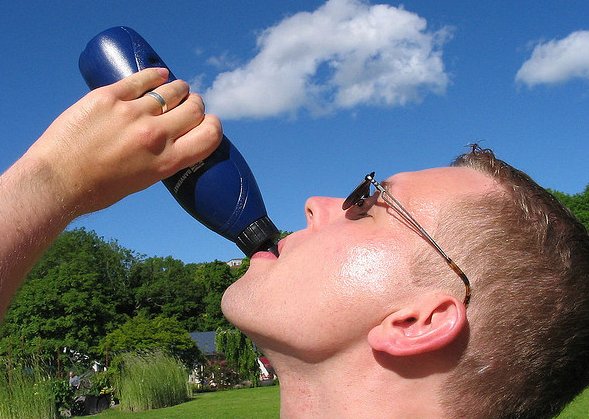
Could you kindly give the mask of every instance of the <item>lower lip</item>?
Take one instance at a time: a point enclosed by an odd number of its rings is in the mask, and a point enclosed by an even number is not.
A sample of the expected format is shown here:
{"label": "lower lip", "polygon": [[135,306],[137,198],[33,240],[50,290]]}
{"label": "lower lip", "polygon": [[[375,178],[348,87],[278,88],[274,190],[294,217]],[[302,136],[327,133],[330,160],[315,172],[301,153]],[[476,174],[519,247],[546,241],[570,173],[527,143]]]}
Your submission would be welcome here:
{"label": "lower lip", "polygon": [[273,253],[265,251],[259,251],[261,252],[256,252],[255,254],[251,256],[251,260],[258,259],[262,259],[277,260],[277,258]]}

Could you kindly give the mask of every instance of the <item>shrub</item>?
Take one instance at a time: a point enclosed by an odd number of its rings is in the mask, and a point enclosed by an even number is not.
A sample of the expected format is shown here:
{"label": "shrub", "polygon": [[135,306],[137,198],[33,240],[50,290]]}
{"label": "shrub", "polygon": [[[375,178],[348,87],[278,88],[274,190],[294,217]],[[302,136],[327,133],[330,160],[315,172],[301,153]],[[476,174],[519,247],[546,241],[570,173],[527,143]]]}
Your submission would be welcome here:
{"label": "shrub", "polygon": [[202,366],[202,368],[199,372],[199,379],[200,383],[197,387],[197,392],[204,392],[220,390],[232,388],[241,384],[243,380],[240,377],[228,364],[226,360],[211,360]]}
{"label": "shrub", "polygon": [[182,363],[176,359],[161,352],[140,354],[126,354],[121,356],[120,373],[116,384],[121,408],[128,411],[140,411],[176,405],[187,400],[189,396],[188,374]]}

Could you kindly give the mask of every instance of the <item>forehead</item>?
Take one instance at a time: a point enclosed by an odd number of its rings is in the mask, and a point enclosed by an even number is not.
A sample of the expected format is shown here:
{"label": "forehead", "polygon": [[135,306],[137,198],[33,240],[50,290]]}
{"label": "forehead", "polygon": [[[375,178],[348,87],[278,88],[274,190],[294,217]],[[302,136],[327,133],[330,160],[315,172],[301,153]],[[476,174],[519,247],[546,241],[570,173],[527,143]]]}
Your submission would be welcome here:
{"label": "forehead", "polygon": [[489,191],[497,190],[499,186],[492,178],[474,169],[463,167],[442,167],[413,172],[404,172],[396,174],[386,179],[385,183],[392,193],[412,199],[425,196],[450,198],[465,194],[484,194]]}

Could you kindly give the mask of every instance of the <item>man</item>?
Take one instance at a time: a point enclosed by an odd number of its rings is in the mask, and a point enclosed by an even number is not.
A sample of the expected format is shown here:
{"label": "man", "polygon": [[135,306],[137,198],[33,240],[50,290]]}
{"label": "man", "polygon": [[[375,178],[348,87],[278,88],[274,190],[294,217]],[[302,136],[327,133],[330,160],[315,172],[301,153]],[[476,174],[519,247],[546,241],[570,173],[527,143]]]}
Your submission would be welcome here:
{"label": "man", "polygon": [[70,371],[69,374],[69,384],[72,388],[77,390],[80,386],[81,382],[80,377],[72,371]]}
{"label": "man", "polygon": [[[348,199],[310,198],[305,206],[308,227],[279,242],[280,258],[267,253],[253,255],[248,272],[225,292],[221,308],[228,319],[252,338],[269,358],[280,380],[281,412],[283,417],[452,418],[528,418],[551,417],[588,384],[589,314],[589,239],[583,226],[549,194],[521,172],[494,157],[492,152],[474,147],[472,152],[458,158],[452,167],[397,174],[379,185],[370,174]],[[379,188],[373,196],[366,193],[371,183]]]}
{"label": "man", "polygon": [[[312,198],[306,204],[308,227],[281,240],[279,258],[265,251],[253,255],[249,271],[226,291],[222,305],[226,317],[250,336],[269,357],[280,379],[283,417],[544,417],[556,412],[587,384],[589,285],[587,280],[589,248],[587,232],[567,211],[525,175],[496,159],[489,151],[477,149],[458,159],[453,167],[398,174],[379,184],[371,173],[348,199]],[[118,200],[208,156],[221,141],[221,125],[214,116],[205,115],[202,101],[183,81],[162,85],[167,76],[166,70],[150,69],[91,93],[59,117],[23,157],[0,178],[0,230],[4,235],[0,251],[0,308],[4,310],[28,269],[56,235],[76,216],[108,206]],[[170,110],[165,113],[160,101],[144,94],[152,89],[162,96]],[[377,194],[367,194],[370,184],[378,188]]]}
{"label": "man", "polygon": [[[76,217],[109,206],[127,195],[145,188],[185,167],[192,165],[210,155],[220,143],[222,130],[218,118],[204,113],[204,105],[199,95],[189,93],[189,85],[181,80],[164,84],[168,77],[168,70],[151,68],[133,75],[115,84],[92,91],[56,119],[47,130],[16,163],[0,177],[0,230],[3,234],[0,249],[0,316],[4,313],[14,293],[30,268],[55,237]],[[155,97],[144,94],[152,90],[156,93]],[[167,106],[161,105],[160,98]]]}

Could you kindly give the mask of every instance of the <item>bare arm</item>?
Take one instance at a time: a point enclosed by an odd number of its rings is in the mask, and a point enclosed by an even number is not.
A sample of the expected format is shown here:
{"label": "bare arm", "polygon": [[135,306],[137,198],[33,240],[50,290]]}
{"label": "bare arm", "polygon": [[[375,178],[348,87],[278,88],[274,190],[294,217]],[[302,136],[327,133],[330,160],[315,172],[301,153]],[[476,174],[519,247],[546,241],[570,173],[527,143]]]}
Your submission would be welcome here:
{"label": "bare arm", "polygon": [[[167,79],[167,70],[149,68],[116,83],[91,92],[59,116],[22,157],[0,177],[0,316],[2,316],[27,272],[59,233],[76,217],[111,205],[127,195],[143,189],[164,178],[207,157],[219,145],[222,129],[217,117],[204,114],[204,105],[199,95],[189,94],[188,84],[179,80],[162,86]],[[156,99],[142,94],[153,89],[165,98],[169,109],[164,115]]]}

